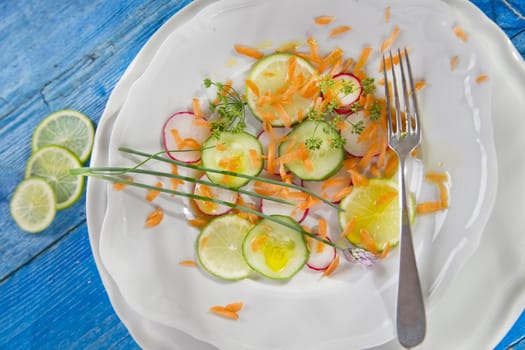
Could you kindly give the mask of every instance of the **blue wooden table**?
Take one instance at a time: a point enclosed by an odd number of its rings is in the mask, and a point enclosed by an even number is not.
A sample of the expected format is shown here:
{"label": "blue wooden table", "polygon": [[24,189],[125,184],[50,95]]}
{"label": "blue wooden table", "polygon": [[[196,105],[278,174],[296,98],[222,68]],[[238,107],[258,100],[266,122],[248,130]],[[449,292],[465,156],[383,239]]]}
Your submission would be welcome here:
{"label": "blue wooden table", "polygon": [[[8,205],[14,189],[23,176],[25,163],[31,153],[30,144],[32,130],[43,117],[55,110],[70,108],[82,111],[97,123],[113,88],[131,61],[152,34],[175,13],[192,0],[112,0],[80,0],[60,1],[38,0],[0,0],[0,218],[0,349],[130,349],[139,348],[113,310],[101,282],[90,249],[86,223],[84,197],[71,208],[59,212],[50,228],[38,235],[31,235],[21,232],[10,217]],[[521,0],[474,0],[476,4],[503,29],[523,56],[525,52],[525,2]],[[522,315],[496,349],[525,349],[525,314]]]}

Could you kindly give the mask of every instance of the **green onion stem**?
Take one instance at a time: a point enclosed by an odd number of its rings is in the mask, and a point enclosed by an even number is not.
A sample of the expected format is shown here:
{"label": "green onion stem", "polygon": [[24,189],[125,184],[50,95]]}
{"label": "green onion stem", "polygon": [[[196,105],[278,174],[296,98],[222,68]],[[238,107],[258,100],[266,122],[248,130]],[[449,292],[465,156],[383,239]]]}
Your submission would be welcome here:
{"label": "green onion stem", "polygon": [[76,175],[90,176],[117,183],[120,183],[140,188],[148,189],[189,198],[196,200],[208,201],[213,203],[220,204],[251,214],[255,215],[261,218],[266,219],[294,230],[302,234],[340,250],[345,249],[332,242],[322,238],[305,230],[300,227],[278,219],[270,215],[267,215],[248,207],[225,201],[193,194],[149,185],[132,181],[117,177],[89,172],[90,168],[80,168],[78,169],[73,169],[72,173]]}
{"label": "green onion stem", "polygon": [[140,164],[142,164],[149,160],[153,159],[200,171],[209,172],[244,178],[257,181],[264,182],[301,191],[306,193],[317,199],[318,199],[327,204],[331,207],[339,211],[344,211],[339,206],[318,195],[306,188],[292,184],[287,183],[267,178],[243,174],[230,171],[207,168],[199,165],[185,163],[183,162],[159,156],[159,153],[151,154],[131,149],[127,147],[120,147],[119,150],[126,153],[147,157],[147,159]]}
{"label": "green onion stem", "polygon": [[[130,168],[114,167],[93,167],[89,168],[82,168],[72,169],[71,174],[76,175],[85,175],[89,176],[98,175],[116,174],[120,175],[132,173],[149,175],[154,176],[172,178],[194,183],[202,184],[207,186],[219,188],[232,191],[232,189],[226,186],[208,181],[180,175],[149,170],[139,169],[135,167]],[[249,191],[242,189],[235,189],[234,191],[251,196],[272,201],[294,206],[296,204],[277,197],[273,197],[260,194],[256,192]]]}

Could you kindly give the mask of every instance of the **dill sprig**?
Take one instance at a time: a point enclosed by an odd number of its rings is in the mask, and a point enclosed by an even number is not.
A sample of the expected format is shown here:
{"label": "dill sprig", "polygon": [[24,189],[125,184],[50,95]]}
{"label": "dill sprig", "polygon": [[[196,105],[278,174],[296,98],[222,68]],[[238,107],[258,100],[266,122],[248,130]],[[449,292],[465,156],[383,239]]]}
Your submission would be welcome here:
{"label": "dill sprig", "polygon": [[204,81],[204,86],[207,88],[214,86],[217,90],[215,101],[209,103],[210,112],[215,113],[215,118],[211,120],[211,135],[216,138],[219,138],[220,133],[227,131],[235,133],[238,133],[245,130],[246,126],[246,113],[245,109],[246,103],[241,95],[231,86],[219,82],[215,82],[207,78]]}

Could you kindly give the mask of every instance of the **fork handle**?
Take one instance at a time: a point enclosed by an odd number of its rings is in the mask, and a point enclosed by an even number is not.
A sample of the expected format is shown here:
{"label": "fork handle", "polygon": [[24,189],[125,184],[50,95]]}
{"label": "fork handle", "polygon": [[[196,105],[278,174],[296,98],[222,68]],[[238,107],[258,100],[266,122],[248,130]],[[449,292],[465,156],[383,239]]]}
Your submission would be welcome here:
{"label": "fork handle", "polygon": [[401,206],[401,226],[400,249],[400,258],[399,281],[397,299],[397,333],[400,344],[407,348],[414,347],[423,341],[426,331],[426,323],[425,310],[420,282],[415,257],[407,203],[406,197],[407,197],[404,175],[404,160],[401,160],[400,178],[401,186],[400,196]]}

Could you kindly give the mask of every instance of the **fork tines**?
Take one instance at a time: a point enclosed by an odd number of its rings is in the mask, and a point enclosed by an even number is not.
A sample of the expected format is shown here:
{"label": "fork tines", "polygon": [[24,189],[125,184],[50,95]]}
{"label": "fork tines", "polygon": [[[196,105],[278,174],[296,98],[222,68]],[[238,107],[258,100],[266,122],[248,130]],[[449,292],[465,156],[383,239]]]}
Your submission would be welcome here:
{"label": "fork tines", "polygon": [[[388,57],[390,64],[390,69],[387,68],[385,54],[383,54],[383,71],[385,83],[385,88],[386,102],[389,132],[389,144],[392,137],[398,139],[409,135],[420,136],[419,115],[419,110],[415,91],[416,91],[407,48],[401,50],[397,49],[397,56],[399,59],[399,71],[396,72],[393,55],[390,50]],[[399,93],[398,74],[400,75],[401,83],[401,94]],[[390,84],[388,77],[387,70],[390,70],[390,74],[392,78],[392,84]],[[395,116],[392,116],[392,106],[395,112]]]}

